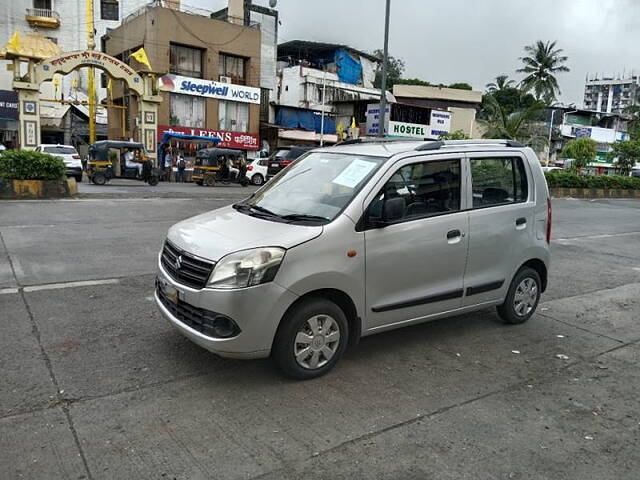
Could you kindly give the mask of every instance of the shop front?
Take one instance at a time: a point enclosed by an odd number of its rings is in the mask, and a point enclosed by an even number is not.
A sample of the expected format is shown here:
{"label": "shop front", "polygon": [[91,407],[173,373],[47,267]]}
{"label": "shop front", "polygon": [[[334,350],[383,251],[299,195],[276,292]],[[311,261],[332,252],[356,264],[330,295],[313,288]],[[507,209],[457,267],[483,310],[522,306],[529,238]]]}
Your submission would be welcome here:
{"label": "shop front", "polygon": [[0,144],[5,148],[15,148],[18,144],[18,132],[19,126],[18,121],[19,117],[18,104],[18,94],[10,90],[0,90]]}

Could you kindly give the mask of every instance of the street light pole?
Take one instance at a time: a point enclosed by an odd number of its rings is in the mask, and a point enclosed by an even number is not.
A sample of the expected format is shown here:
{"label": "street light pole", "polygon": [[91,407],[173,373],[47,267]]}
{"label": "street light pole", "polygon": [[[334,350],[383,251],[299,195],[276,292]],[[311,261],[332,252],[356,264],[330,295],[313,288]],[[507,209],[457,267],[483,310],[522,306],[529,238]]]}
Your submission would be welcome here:
{"label": "street light pole", "polygon": [[385,24],[383,57],[382,72],[381,87],[380,108],[379,119],[378,136],[384,137],[385,135],[386,104],[387,106],[386,97],[387,71],[388,67],[388,46],[389,28],[390,6],[391,0],[386,0]]}
{"label": "street light pole", "polygon": [[320,146],[323,146],[324,140],[324,132],[325,110],[326,87],[326,86],[326,65],[323,75],[322,98],[321,124],[320,141]]}
{"label": "street light pole", "polygon": [[551,145],[552,139],[553,123],[555,112],[556,110],[552,108],[552,112],[551,117],[549,132],[548,141],[548,155],[546,164],[548,167],[551,157]]}

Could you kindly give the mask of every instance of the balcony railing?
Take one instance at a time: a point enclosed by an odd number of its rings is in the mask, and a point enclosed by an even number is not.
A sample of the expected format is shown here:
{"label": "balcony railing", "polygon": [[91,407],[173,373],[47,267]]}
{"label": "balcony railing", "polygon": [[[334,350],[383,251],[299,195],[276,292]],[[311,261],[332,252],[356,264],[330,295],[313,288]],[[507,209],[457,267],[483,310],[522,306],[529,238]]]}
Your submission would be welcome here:
{"label": "balcony railing", "polygon": [[57,12],[49,9],[35,8],[28,8],[26,11],[26,19],[29,24],[33,26],[37,26],[47,28],[58,28],[60,24],[60,17]]}

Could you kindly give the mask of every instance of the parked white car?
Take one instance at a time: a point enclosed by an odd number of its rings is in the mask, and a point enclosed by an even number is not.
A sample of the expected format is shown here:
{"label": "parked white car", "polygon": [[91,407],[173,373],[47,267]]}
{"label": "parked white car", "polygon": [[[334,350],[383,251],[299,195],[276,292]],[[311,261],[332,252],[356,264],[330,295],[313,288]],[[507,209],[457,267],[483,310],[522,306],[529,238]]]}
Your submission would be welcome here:
{"label": "parked white car", "polygon": [[53,155],[53,156],[60,157],[64,162],[66,167],[65,174],[69,177],[74,177],[78,183],[82,181],[82,171],[83,173],[81,158],[76,149],[72,145],[49,144],[41,144],[36,149],[36,151]]}
{"label": "parked white car", "polygon": [[259,186],[263,184],[267,178],[268,164],[268,160],[265,158],[257,158],[248,164],[247,168],[246,177],[250,180],[253,185]]}

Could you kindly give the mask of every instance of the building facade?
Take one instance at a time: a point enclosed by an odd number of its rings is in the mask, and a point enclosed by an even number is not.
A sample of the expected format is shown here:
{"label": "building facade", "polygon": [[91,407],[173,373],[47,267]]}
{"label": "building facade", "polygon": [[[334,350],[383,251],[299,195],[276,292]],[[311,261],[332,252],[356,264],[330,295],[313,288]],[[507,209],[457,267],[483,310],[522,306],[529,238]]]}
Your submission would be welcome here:
{"label": "building facade", "polygon": [[607,113],[623,113],[627,107],[640,105],[640,76],[632,74],[628,76],[620,78],[595,76],[591,78],[587,77],[585,85],[584,102],[584,109],[589,110]]}
{"label": "building facade", "polygon": [[[151,3],[138,14],[126,18],[121,26],[108,32],[102,40],[108,53],[138,68],[137,61],[131,58],[131,53],[144,46],[153,70],[158,76],[158,90],[163,99],[158,110],[158,139],[166,131],[222,137],[222,147],[243,149],[250,158],[260,149],[259,135],[261,96],[261,34],[259,26],[214,19],[209,15],[198,15]],[[133,137],[142,119],[137,118],[136,100],[118,83],[112,88],[113,103],[124,106],[125,110],[109,109],[109,139]]]}

